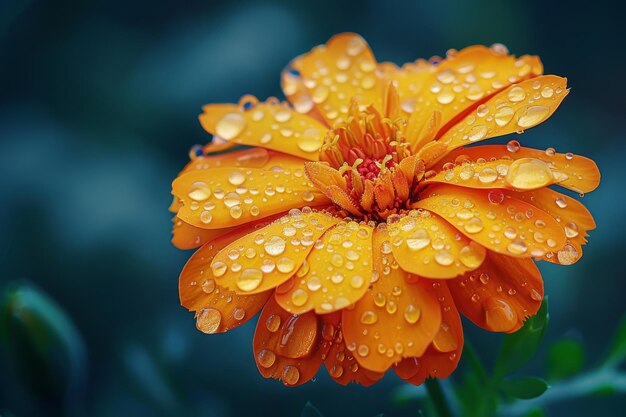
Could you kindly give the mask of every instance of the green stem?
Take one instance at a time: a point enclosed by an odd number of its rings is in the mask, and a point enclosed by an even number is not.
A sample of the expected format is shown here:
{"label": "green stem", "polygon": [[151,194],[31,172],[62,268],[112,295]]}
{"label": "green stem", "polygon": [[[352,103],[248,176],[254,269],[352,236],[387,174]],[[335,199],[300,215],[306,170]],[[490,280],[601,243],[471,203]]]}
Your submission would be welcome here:
{"label": "green stem", "polygon": [[434,378],[429,378],[425,380],[425,387],[429,395],[430,399],[433,404],[436,411],[438,417],[453,417],[453,414],[450,407],[449,408],[448,402],[439,380]]}

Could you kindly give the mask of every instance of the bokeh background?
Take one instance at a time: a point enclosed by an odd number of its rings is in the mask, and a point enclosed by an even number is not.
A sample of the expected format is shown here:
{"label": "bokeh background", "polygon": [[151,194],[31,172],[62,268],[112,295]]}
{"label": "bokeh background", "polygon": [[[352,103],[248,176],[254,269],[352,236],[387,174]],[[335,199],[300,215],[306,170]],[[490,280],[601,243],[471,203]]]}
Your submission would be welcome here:
{"label": "bokeh background", "polygon": [[[378,59],[401,63],[474,44],[504,43],[513,54],[540,54],[547,72],[567,76],[572,92],[550,121],[515,138],[528,146],[576,152],[595,159],[604,174],[600,187],[582,200],[594,214],[598,225],[581,261],[570,267],[541,266],[551,300],[551,321],[546,337],[550,341],[567,335],[583,342],[591,364],[601,356],[625,308],[624,251],[624,193],[626,65],[623,50],[626,34],[622,13],[609,2],[597,0],[577,9],[574,2],[480,0],[476,2],[430,1],[333,1],[165,2],[115,0],[73,1],[1,0],[0,5],[0,159],[0,288],[18,283],[50,297],[71,322],[58,324],[72,346],[60,372],[74,387],[60,398],[59,380],[46,381],[45,364],[29,363],[34,388],[10,355],[2,358],[0,367],[0,415],[27,416],[55,415],[63,406],[75,415],[104,416],[184,415],[189,416],[297,416],[308,399],[327,416],[417,415],[417,404],[397,398],[402,382],[390,375],[372,388],[339,387],[322,370],[315,381],[293,390],[258,375],[252,356],[251,341],[254,322],[228,334],[208,336],[196,331],[193,316],[178,304],[177,276],[189,254],[170,245],[170,183],[187,159],[188,148],[209,139],[196,119],[202,105],[211,102],[236,102],[244,93],[281,97],[278,74],[291,58],[343,31],[357,31],[368,40]],[[585,398],[549,406],[550,416],[623,415],[625,396]],[[468,337],[487,360],[499,338],[466,323]],[[540,376],[545,367],[542,350],[525,369]]]}

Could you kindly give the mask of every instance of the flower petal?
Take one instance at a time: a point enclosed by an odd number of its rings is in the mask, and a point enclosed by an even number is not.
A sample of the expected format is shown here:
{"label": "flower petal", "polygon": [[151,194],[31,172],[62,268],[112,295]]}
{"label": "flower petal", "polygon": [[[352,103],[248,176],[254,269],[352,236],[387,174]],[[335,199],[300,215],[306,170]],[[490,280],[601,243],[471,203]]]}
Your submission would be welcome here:
{"label": "flower petal", "polygon": [[260,293],[278,286],[290,278],[298,269],[302,265],[317,239],[327,230],[340,220],[326,213],[312,211],[306,208],[301,211],[294,209],[287,215],[280,218],[269,225],[255,232],[242,237],[223,248],[211,263],[211,268],[219,284],[240,293],[247,294]]}
{"label": "flower petal", "polygon": [[449,150],[490,138],[500,136],[534,127],[549,118],[558,107],[569,92],[566,86],[567,79],[552,75],[546,75],[523,81],[518,84],[513,85],[495,95],[480,105],[439,137],[439,141],[448,145]]}
{"label": "flower petal", "polygon": [[[300,84],[293,79],[287,84],[283,83],[285,93],[295,101],[299,100],[306,101],[307,94],[329,125],[339,120],[345,120],[352,100],[356,100],[361,106],[373,105],[379,109],[382,109],[382,99],[383,85],[375,72],[377,63],[366,42],[358,35],[351,33],[342,33],[331,38],[326,45],[317,46],[308,53],[294,59],[289,65],[285,71],[295,77],[301,77],[306,93],[297,89]],[[304,107],[309,107],[308,102]]]}
{"label": "flower petal", "polygon": [[232,104],[210,104],[203,107],[204,113],[198,117],[202,125],[206,131],[228,141],[243,145],[254,146],[271,149],[309,160],[317,160],[327,127],[311,117],[299,113],[275,100],[269,100],[264,103],[254,103],[248,110],[246,105],[240,106]]}
{"label": "flower petal", "polygon": [[[593,160],[579,155],[556,153],[552,148],[545,151],[531,148],[519,147],[515,144],[507,145],[489,145],[458,149],[448,155],[433,168],[439,173],[429,178],[425,182],[443,182],[471,188],[505,188],[521,190],[537,189],[555,184],[580,193],[591,192],[599,185],[600,173],[597,166]],[[443,169],[449,162],[457,162],[455,166],[449,169]]]}
{"label": "flower petal", "polygon": [[588,231],[595,229],[596,225],[594,220],[591,214],[582,203],[575,199],[547,188],[520,193],[506,191],[507,195],[514,197],[527,202],[544,211],[556,219],[563,226],[567,240],[565,246],[554,253],[549,252],[539,259],[564,265],[569,265],[574,263],[582,257],[582,248],[587,242]]}
{"label": "flower petal", "polygon": [[319,242],[315,244],[302,267],[291,280],[276,289],[276,300],[285,310],[295,313],[301,313],[313,310],[320,315],[343,309],[357,302],[366,292],[372,277],[372,228],[364,224],[353,222],[341,223],[324,233]]}
{"label": "flower petal", "polygon": [[383,243],[382,249],[383,253],[391,250],[398,263],[403,270],[429,278],[453,278],[477,267],[481,264],[485,256],[485,249],[464,236],[459,235],[455,228],[435,214],[422,210],[415,210],[397,222],[388,224],[389,241]]}
{"label": "flower petal", "polygon": [[263,306],[271,295],[271,291],[252,295],[241,295],[222,287],[216,283],[215,277],[209,267],[211,261],[220,250],[234,240],[255,230],[253,225],[238,228],[228,234],[217,237],[194,253],[181,272],[179,280],[179,293],[181,304],[191,311],[196,311],[197,328],[206,333],[219,333],[227,331],[244,323],[254,316]]}
{"label": "flower petal", "polygon": [[440,304],[442,313],[442,320],[440,328],[433,341],[424,354],[420,357],[407,358],[400,362],[394,369],[399,377],[415,385],[420,385],[429,377],[442,379],[446,378],[456,369],[462,353],[464,340],[461,320],[448,287],[448,283],[453,281],[432,282]]}
{"label": "flower petal", "polygon": [[196,170],[203,170],[215,168],[231,167],[250,168],[261,168],[269,170],[286,169],[294,170],[302,168],[306,160],[286,154],[262,148],[252,148],[223,153],[216,155],[201,156],[192,159],[184,168],[179,175],[188,172]]}
{"label": "flower petal", "polygon": [[374,266],[378,279],[372,284],[372,288],[359,300],[353,308],[342,310],[342,326],[345,342],[352,351],[361,366],[370,370],[383,373],[391,366],[405,357],[421,356],[433,339],[441,324],[441,309],[430,280],[413,277],[413,282],[407,283],[408,273],[399,268],[389,268],[394,262],[393,255],[383,253],[381,247],[388,237],[385,231],[377,229],[374,234]]}
{"label": "flower petal", "polygon": [[179,176],[172,184],[172,193],[182,201],[183,205],[179,210],[178,215],[185,222],[197,227],[214,229],[234,226],[279,213],[305,204],[310,205],[326,204],[330,201],[315,189],[301,169],[268,170],[253,168],[215,168],[207,170],[195,170]]}
{"label": "flower petal", "polygon": [[491,331],[512,333],[516,331],[523,325],[523,321],[528,317],[536,314],[543,298],[543,282],[540,272],[532,259],[523,259],[500,255],[490,252],[485,261],[478,269],[456,280],[449,281],[448,285],[459,311],[478,326]]}
{"label": "flower petal", "polygon": [[435,212],[468,237],[486,248],[495,252],[518,257],[536,257],[560,247],[565,244],[565,232],[552,216],[530,204],[512,197],[504,195],[501,190],[478,190],[442,184],[437,184],[428,187],[415,206]]}
{"label": "flower petal", "polygon": [[[422,126],[426,125],[434,112],[441,112],[440,119],[438,124],[439,136],[451,125],[455,124],[459,117],[475,108],[489,97],[513,83],[538,75],[542,72],[542,66],[537,57],[525,56],[518,58],[496,49],[478,45],[466,48],[454,54],[450,55],[437,66],[436,70],[424,84],[416,96],[417,100],[407,127],[407,138],[419,148],[427,142],[416,143],[419,138],[412,132],[419,132]],[[420,139],[428,139],[425,135]]]}
{"label": "flower petal", "polygon": [[173,235],[172,242],[174,246],[180,249],[193,249],[201,246],[207,242],[216,238],[222,235],[227,235],[229,232],[237,227],[222,229],[204,229],[193,226],[186,223],[176,216],[171,220],[173,221],[172,232]]}
{"label": "flower petal", "polygon": [[261,374],[265,377],[278,379],[288,386],[295,386],[303,384],[315,376],[331,346],[334,335],[324,330],[324,321],[312,312],[300,315],[292,314],[285,311],[276,303],[274,299],[270,298],[260,315],[255,332],[253,344],[256,363]]}
{"label": "flower petal", "polygon": [[336,382],[342,385],[346,385],[352,382],[355,382],[367,387],[372,385],[383,377],[385,373],[372,371],[362,366],[360,366],[355,357],[354,353],[347,349],[343,335],[343,331],[339,330],[331,348],[325,361],[325,365],[328,372],[331,377]]}

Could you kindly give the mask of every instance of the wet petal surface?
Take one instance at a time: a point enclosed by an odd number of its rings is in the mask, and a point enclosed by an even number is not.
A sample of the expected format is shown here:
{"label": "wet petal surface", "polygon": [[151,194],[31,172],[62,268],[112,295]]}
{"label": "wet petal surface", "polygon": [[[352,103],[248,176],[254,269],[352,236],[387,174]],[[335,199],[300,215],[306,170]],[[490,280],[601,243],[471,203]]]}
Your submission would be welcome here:
{"label": "wet petal surface", "polygon": [[414,277],[411,283],[407,282],[408,274],[397,266],[391,267],[395,262],[391,253],[384,254],[380,248],[388,238],[385,232],[377,229],[374,236],[374,264],[377,277],[370,290],[350,309],[344,309],[342,313],[343,332],[346,344],[361,366],[376,372],[384,372],[392,365],[398,362],[404,357],[421,356],[433,339],[441,324],[441,310],[431,280]]}
{"label": "wet petal surface", "polygon": [[384,253],[392,251],[395,259],[403,270],[428,278],[453,278],[477,267],[481,264],[486,252],[482,246],[473,242],[461,234],[446,221],[442,219],[437,215],[425,210],[414,210],[404,217],[395,222],[389,222],[387,227],[389,239],[382,243],[381,251]]}
{"label": "wet petal surface", "polygon": [[528,203],[504,194],[502,190],[478,190],[441,184],[430,186],[416,205],[422,208],[435,212],[459,230],[463,234],[490,250],[511,256],[526,257],[536,257],[563,246],[565,242],[565,232],[552,216]]}
{"label": "wet petal surface", "polygon": [[342,222],[325,233],[319,241],[314,244],[304,263],[292,279],[276,289],[276,299],[281,306],[289,312],[300,313],[312,310],[319,314],[324,314],[343,309],[357,302],[365,293],[373,277],[372,244],[372,227],[354,222]]}
{"label": "wet petal surface", "polygon": [[461,319],[448,288],[448,281],[439,281],[431,284],[435,290],[442,314],[441,325],[433,341],[424,354],[420,357],[404,358],[394,369],[399,377],[415,385],[420,385],[429,377],[443,379],[448,377],[456,368],[460,359],[463,348],[464,339]]}
{"label": "wet petal surface", "polygon": [[240,293],[247,294],[259,293],[273,288],[288,280],[301,267],[316,241],[321,237],[324,232],[336,224],[339,220],[326,213],[318,212],[306,208],[301,211],[294,208],[288,215],[282,217],[265,227],[240,238],[226,246],[215,258],[211,263],[211,268],[219,284]]}
{"label": "wet petal surface", "polygon": [[329,374],[334,381],[342,385],[346,385],[353,382],[367,387],[372,385],[383,377],[385,373],[372,371],[360,365],[356,359],[356,352],[349,350],[345,342],[341,329],[337,335],[329,352],[325,361],[326,368]]}
{"label": "wet petal surface", "polygon": [[[377,63],[366,42],[358,35],[351,33],[343,33],[335,36],[329,40],[327,44],[318,46],[309,52],[293,60],[285,71],[291,76],[301,78],[301,84],[296,80],[287,78],[287,84],[283,83],[286,95],[293,98],[294,104],[299,100],[306,102],[309,97],[313,104],[329,125],[340,120],[345,120],[352,100],[356,100],[361,106],[373,105],[381,109],[383,85],[375,71]],[[307,108],[311,105],[307,103],[303,108]],[[297,90],[302,87],[307,91]]]}
{"label": "wet petal surface", "polygon": [[449,282],[448,285],[459,311],[477,325],[487,330],[501,332],[513,332],[519,329],[527,317],[536,314],[543,298],[543,282],[539,271],[532,259],[523,259],[489,253],[484,263],[477,270],[467,274],[463,277]]}
{"label": "wet petal surface", "polygon": [[280,103],[275,99],[261,104],[256,99],[243,97],[241,105],[227,104],[212,104],[204,106],[204,112],[200,117],[200,122],[206,131],[227,141],[238,144],[271,149],[309,160],[317,160],[319,150],[322,144],[324,135],[327,129],[323,124],[311,117],[298,113],[286,105]]}

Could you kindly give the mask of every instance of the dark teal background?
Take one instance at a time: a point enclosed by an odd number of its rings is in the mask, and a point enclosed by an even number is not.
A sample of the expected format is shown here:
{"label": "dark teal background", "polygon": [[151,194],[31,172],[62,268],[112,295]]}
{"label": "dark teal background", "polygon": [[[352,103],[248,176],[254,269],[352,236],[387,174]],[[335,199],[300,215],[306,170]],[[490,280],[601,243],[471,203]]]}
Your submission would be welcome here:
{"label": "dark teal background", "polygon": [[[228,334],[208,336],[196,331],[193,316],[178,304],[177,275],[190,254],[170,245],[170,183],[187,160],[188,148],[209,139],[196,120],[203,103],[236,101],[245,93],[280,96],[279,73],[289,60],[342,31],[356,31],[366,38],[378,59],[401,63],[478,43],[504,43],[513,54],[540,54],[547,72],[568,77],[572,91],[556,114],[547,122],[516,138],[528,146],[582,154],[596,160],[603,174],[601,186],[582,200],[595,216],[599,228],[593,232],[582,260],[573,266],[541,265],[551,303],[551,322],[546,338],[551,341],[566,335],[584,342],[591,365],[603,352],[617,322],[626,309],[624,197],[626,161],[624,125],[626,105],[625,25],[618,2],[592,1],[579,8],[575,2],[481,0],[476,2],[430,1],[299,2],[293,1],[222,2],[76,1],[69,2],[1,0],[0,15],[0,286],[22,278],[51,296],[69,314],[84,340],[86,359],[82,388],[67,402],[75,414],[91,416],[141,416],[164,415],[199,416],[297,416],[308,399],[329,416],[417,416],[418,404],[394,402],[394,391],[404,383],[391,375],[370,389],[334,385],[324,371],[303,387],[289,389],[258,374],[250,349],[254,322]],[[56,415],[55,400],[30,393],[14,372],[0,368],[0,408],[18,417]],[[549,416],[623,415],[625,396],[589,398],[551,406]],[[485,359],[491,358],[498,337],[466,324],[467,335]],[[544,370],[544,348],[525,371],[540,375]]]}

